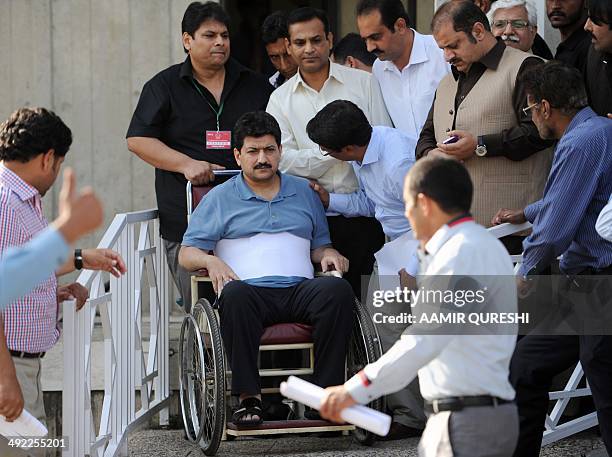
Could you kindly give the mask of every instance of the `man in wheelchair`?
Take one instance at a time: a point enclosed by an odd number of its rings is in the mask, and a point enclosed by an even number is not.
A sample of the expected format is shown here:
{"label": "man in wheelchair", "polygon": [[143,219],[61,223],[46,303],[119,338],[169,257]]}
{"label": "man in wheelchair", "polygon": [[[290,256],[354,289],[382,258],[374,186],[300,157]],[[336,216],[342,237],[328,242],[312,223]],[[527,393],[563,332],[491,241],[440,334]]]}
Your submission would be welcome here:
{"label": "man in wheelchair", "polygon": [[222,337],[232,371],[232,393],[239,396],[240,406],[231,419],[238,426],[255,426],[263,421],[257,359],[260,339],[266,327],[278,323],[302,322],[313,326],[314,356],[314,382],[324,387],[344,383],[344,361],[353,322],[354,295],[349,284],[341,278],[327,276],[314,279],[313,263],[319,264],[324,272],[332,270],[348,271],[348,260],[332,248],[323,206],[306,179],[283,174],[278,171],[281,154],[281,134],[278,122],[269,114],[261,111],[247,113],[238,120],[234,129],[234,155],[242,173],[215,187],[207,194],[192,214],[179,256],[179,263],[188,270],[207,269],[218,298]]}

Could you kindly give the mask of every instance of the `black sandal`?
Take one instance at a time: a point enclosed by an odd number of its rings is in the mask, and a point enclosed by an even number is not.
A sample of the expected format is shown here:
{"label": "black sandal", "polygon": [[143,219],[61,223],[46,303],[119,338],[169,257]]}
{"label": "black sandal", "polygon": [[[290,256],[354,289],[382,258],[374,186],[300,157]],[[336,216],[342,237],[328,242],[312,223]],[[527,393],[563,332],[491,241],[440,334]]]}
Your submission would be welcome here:
{"label": "black sandal", "polygon": [[[240,407],[232,414],[232,421],[236,426],[243,427],[251,427],[259,425],[263,422],[262,401],[255,397],[249,397],[240,402]],[[242,420],[248,415],[254,415],[258,416],[258,419]]]}

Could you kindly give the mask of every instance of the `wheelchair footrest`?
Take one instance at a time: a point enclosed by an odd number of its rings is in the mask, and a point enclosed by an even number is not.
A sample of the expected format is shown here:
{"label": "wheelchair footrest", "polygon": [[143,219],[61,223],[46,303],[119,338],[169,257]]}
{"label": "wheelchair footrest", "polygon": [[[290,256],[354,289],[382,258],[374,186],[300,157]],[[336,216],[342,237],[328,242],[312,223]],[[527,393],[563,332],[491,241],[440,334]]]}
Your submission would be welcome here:
{"label": "wheelchair footrest", "polygon": [[303,419],[299,420],[271,421],[265,421],[261,424],[255,427],[240,427],[230,422],[227,423],[227,434],[237,436],[282,433],[299,433],[312,432],[333,431],[352,430],[356,427],[350,424],[337,424],[323,420],[314,420]]}

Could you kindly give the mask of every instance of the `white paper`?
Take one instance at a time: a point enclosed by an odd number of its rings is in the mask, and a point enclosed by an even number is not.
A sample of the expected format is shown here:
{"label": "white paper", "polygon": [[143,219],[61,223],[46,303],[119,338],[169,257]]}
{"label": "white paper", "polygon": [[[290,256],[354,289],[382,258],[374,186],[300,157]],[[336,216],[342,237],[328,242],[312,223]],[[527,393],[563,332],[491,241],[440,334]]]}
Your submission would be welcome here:
{"label": "white paper", "polygon": [[292,276],[312,279],[314,274],[313,266],[310,257],[310,241],[286,232],[272,234],[268,233],[261,233],[248,238],[226,239],[218,241],[215,248],[214,253],[230,267],[241,280],[271,276],[281,276],[288,277]]}
{"label": "white paper", "polygon": [[[362,405],[357,405],[344,409],[341,414],[342,419],[361,428],[383,436],[388,434],[391,423],[391,417],[385,414]],[[324,389],[320,387],[294,376],[290,376],[286,382],[282,382],[280,386],[281,393],[285,396],[315,409],[319,410],[321,402],[324,397]]]}
{"label": "white paper", "polygon": [[[0,415],[0,435],[13,438],[24,437],[32,438],[39,437],[43,437],[47,435],[48,431],[46,427],[26,410],[24,409],[19,417],[14,422],[7,422],[4,416]],[[28,449],[25,446],[24,449]]]}
{"label": "white paper", "polygon": [[449,426],[450,411],[445,411],[430,416],[427,422],[426,426],[419,444],[419,456],[425,457],[452,456],[453,454],[452,448],[450,443]]}
{"label": "white paper", "polygon": [[398,273],[403,267],[409,275],[416,277],[419,265],[417,253],[419,242],[413,238],[412,232],[409,231],[394,240],[387,243],[375,254],[378,270],[380,290],[394,290],[400,286]]}

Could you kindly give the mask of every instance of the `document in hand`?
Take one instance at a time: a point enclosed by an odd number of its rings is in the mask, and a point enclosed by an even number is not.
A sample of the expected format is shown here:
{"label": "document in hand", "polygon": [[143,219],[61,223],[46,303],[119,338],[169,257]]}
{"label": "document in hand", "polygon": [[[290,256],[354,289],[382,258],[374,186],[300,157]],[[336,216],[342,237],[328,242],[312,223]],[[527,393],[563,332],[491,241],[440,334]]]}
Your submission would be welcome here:
{"label": "document in hand", "polygon": [[[385,414],[362,405],[355,405],[342,411],[341,416],[345,421],[381,436],[387,435],[391,424],[391,417]],[[324,397],[324,389],[320,387],[294,376],[290,376],[286,382],[282,382],[280,386],[280,390],[283,395],[317,410],[319,409],[321,402]]]}
{"label": "document in hand", "polygon": [[25,437],[30,438],[38,438],[46,436],[48,432],[47,428],[26,410],[24,409],[19,417],[14,422],[7,422],[4,416],[0,415],[0,435],[13,438]]}

